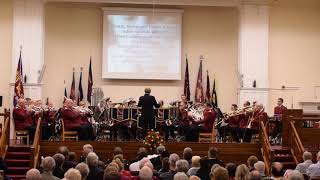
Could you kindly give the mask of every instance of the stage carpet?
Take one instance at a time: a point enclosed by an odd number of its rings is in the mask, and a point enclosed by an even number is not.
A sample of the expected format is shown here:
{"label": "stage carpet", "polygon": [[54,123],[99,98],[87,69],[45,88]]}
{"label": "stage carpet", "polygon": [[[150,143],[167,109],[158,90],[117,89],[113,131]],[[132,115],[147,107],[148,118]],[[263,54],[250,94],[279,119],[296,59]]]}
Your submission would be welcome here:
{"label": "stage carpet", "polygon": [[[189,147],[193,149],[193,154],[203,156],[207,155],[208,148],[214,146],[218,148],[220,152],[220,158],[226,163],[232,162],[237,164],[246,163],[248,156],[254,155],[261,159],[261,150],[260,152],[261,144],[233,143],[201,143],[179,142],[168,142],[164,144],[170,153],[176,153],[182,155],[183,150],[185,147]],[[101,141],[42,141],[40,151],[41,156],[51,156],[55,154],[59,146],[66,146],[70,148],[70,151],[76,152],[78,159],[82,152],[82,146],[85,144],[89,144],[93,145],[95,151],[102,160],[106,160],[112,157],[113,149],[118,146],[122,148],[124,152],[125,158],[129,160],[135,159],[138,148],[142,146],[142,142],[123,142]]]}

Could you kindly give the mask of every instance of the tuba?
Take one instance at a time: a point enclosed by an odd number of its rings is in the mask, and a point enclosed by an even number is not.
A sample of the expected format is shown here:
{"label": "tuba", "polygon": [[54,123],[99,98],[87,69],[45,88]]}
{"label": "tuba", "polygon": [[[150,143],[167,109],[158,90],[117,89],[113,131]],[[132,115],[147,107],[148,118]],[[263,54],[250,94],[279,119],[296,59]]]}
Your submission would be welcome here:
{"label": "tuba", "polygon": [[190,117],[196,121],[199,121],[204,118],[204,113],[203,115],[204,109],[204,105],[201,103],[194,103],[196,104],[192,104],[189,108],[189,111],[188,116],[192,116]]}

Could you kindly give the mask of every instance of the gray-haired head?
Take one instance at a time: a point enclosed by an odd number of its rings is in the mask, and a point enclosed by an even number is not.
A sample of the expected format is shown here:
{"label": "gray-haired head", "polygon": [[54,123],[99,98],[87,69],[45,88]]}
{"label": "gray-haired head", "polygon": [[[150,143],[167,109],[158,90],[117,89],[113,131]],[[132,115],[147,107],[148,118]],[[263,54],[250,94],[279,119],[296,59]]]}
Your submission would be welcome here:
{"label": "gray-haired head", "polygon": [[180,159],[179,155],[178,155],[175,153],[174,153],[170,155],[169,158],[169,162],[170,166],[175,167],[176,167],[176,162]]}
{"label": "gray-haired head", "polygon": [[189,168],[189,164],[188,161],[184,160],[185,159],[181,159],[177,161],[176,164],[176,168],[177,172],[182,172],[187,173]]}
{"label": "gray-haired head", "polygon": [[188,180],[188,176],[183,172],[177,172],[174,176],[174,180]]}
{"label": "gray-haired head", "polygon": [[140,170],[139,175],[140,180],[152,180],[153,174],[152,170],[148,167],[146,166],[145,166]]}
{"label": "gray-haired head", "polygon": [[55,161],[52,157],[48,156],[44,158],[42,162],[43,170],[44,171],[48,172],[52,172],[55,167],[56,163],[55,165]]}
{"label": "gray-haired head", "polygon": [[304,178],[302,174],[297,170],[293,170],[290,174],[288,178],[288,180],[304,180]]}
{"label": "gray-haired head", "polygon": [[26,174],[26,180],[41,180],[41,175],[39,170],[37,169],[33,169],[35,168],[28,170]]}
{"label": "gray-haired head", "polygon": [[75,169],[79,170],[79,171],[81,175],[81,179],[84,180],[85,180],[88,175],[90,170],[89,169],[88,165],[82,162],[83,163],[79,163],[75,168]]}
{"label": "gray-haired head", "polygon": [[156,148],[157,154],[161,154],[162,152],[166,151],[166,150],[165,146],[161,145]]}
{"label": "gray-haired head", "polygon": [[98,155],[97,157],[96,153],[92,152],[88,154],[86,158],[86,162],[89,167],[92,166],[96,166],[97,165],[99,160],[98,159]]}

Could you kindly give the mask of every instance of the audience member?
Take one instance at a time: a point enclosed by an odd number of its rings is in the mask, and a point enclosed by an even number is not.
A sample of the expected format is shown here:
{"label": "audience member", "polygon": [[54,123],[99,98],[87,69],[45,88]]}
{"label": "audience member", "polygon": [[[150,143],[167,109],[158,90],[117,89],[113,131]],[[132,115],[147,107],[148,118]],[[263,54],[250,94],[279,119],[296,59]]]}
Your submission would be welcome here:
{"label": "audience member", "polygon": [[143,167],[142,167],[139,173],[139,179],[142,180],[152,180],[153,178],[153,173],[152,169],[148,168],[150,167],[145,166]]}
{"label": "audience member", "polygon": [[250,172],[254,170],[254,165],[257,161],[258,163],[258,158],[255,156],[250,156],[247,161],[247,164]]}
{"label": "audience member", "polygon": [[265,166],[264,162],[260,161],[259,161],[255,163],[254,166],[255,170],[259,171],[260,174],[262,179],[268,178],[267,177],[265,173]]}
{"label": "audience member", "polygon": [[306,173],[309,177],[320,176],[320,150],[317,154],[317,162],[316,164],[312,164],[307,168]]}
{"label": "audience member", "polygon": [[210,179],[209,175],[210,171],[210,166],[211,168],[209,161],[210,160],[206,157],[202,157],[200,160],[200,167],[196,174],[196,176],[197,176],[202,180],[208,180]]}
{"label": "audience member", "polygon": [[293,170],[293,172],[292,170],[289,176],[288,175],[288,180],[304,180],[304,178],[302,174],[298,171],[297,170]]}
{"label": "audience member", "polygon": [[176,171],[179,172],[187,173],[189,169],[189,164],[187,160],[181,159],[177,161],[176,164]]}
{"label": "audience member", "polygon": [[228,170],[229,180],[234,180],[235,179],[235,175],[236,169],[237,168],[236,164],[232,163],[228,163],[226,166],[227,172]]}
{"label": "audience member", "polygon": [[156,157],[151,158],[150,160],[153,165],[155,170],[159,171],[161,168],[162,166],[161,157],[162,159],[161,155],[165,150],[166,152],[165,146],[160,145],[160,147],[159,145],[156,149],[157,154]]}
{"label": "audience member", "polygon": [[74,152],[69,152],[69,159],[68,160],[75,163],[77,162],[76,153]]}
{"label": "audience member", "polygon": [[53,171],[55,167],[55,161],[52,157],[48,156],[46,157],[42,160],[43,173],[41,174],[41,178],[44,180],[59,180],[59,178],[53,175]]}
{"label": "audience member", "polygon": [[123,155],[123,151],[121,147],[115,147],[113,152],[113,156],[115,156],[119,154]]}
{"label": "audience member", "polygon": [[64,178],[67,180],[81,180],[81,175],[79,170],[72,168],[71,168],[65,173]]}
{"label": "audience member", "polygon": [[190,175],[189,180],[202,180],[200,178],[194,175],[192,176],[191,177]]}
{"label": "audience member", "polygon": [[79,163],[75,168],[75,169],[79,170],[80,174],[81,174],[81,178],[82,180],[86,180],[86,179],[89,174],[89,168],[87,164],[83,163]]}
{"label": "audience member", "polygon": [[59,153],[58,153],[54,155],[53,158],[55,161],[56,166],[55,167],[53,171],[53,175],[61,179],[64,177],[65,170],[62,167],[65,160],[65,156],[63,154]]}
{"label": "audience member", "polygon": [[177,172],[174,176],[174,180],[188,180],[188,176],[183,172]]}
{"label": "audience member", "polygon": [[217,148],[215,147],[210,147],[208,151],[209,164],[209,168],[211,168],[214,164],[218,164],[223,167],[224,167],[224,165],[223,160],[222,162],[219,158],[219,152]]}
{"label": "audience member", "polygon": [[210,176],[211,180],[228,180],[229,178],[227,169],[223,167],[219,166],[220,167],[215,168],[213,172],[210,173],[211,177]]}
{"label": "audience member", "polygon": [[193,153],[191,148],[190,147],[186,147],[185,149],[184,147],[183,155],[183,159],[187,160],[189,164],[189,168],[190,168],[192,163],[192,159]]}
{"label": "audience member", "polygon": [[189,176],[193,176],[196,175],[196,174],[200,167],[200,156],[193,156],[192,159],[192,163],[191,167],[188,171],[187,173]]}
{"label": "audience member", "polygon": [[236,169],[235,178],[235,180],[248,180],[249,176],[249,171],[248,167],[244,164],[239,165]]}
{"label": "audience member", "polygon": [[98,168],[97,166],[98,160],[98,156],[93,152],[92,152],[88,154],[86,158],[86,164],[88,165],[89,169],[89,173],[87,177],[87,180],[102,180],[103,178],[103,170]]}
{"label": "audience member", "polygon": [[168,172],[160,174],[160,180],[173,180],[174,176],[175,175],[177,171],[176,170],[176,162],[181,158],[176,154],[174,153],[170,155],[169,158],[170,170]]}
{"label": "audience member", "polygon": [[248,180],[262,180],[262,178],[260,172],[256,170],[254,170],[250,172],[249,175]]}
{"label": "audience member", "polygon": [[271,178],[272,179],[278,180],[282,178],[283,175],[282,172],[283,165],[282,164],[278,162],[274,162],[273,164],[272,162],[271,175],[272,175]]}
{"label": "audience member", "polygon": [[89,144],[84,144],[86,145],[83,145],[82,155],[81,156],[79,162],[85,162],[86,160],[87,155],[92,152],[93,152],[93,146]]}
{"label": "audience member", "polygon": [[121,180],[121,178],[120,174],[116,173],[117,172],[113,172],[109,174],[103,177],[105,178],[102,180]]}
{"label": "audience member", "polygon": [[169,159],[170,158],[166,157],[162,159],[162,168],[157,172],[160,174],[168,172],[170,169]]}
{"label": "audience member", "polygon": [[60,153],[64,155],[65,159],[64,164],[63,162],[63,167],[62,167],[64,171],[66,171],[71,168],[74,168],[76,165],[77,164],[71,161],[69,161],[69,151],[68,147],[64,146],[60,146],[58,149],[58,152],[56,153]]}
{"label": "audience member", "polygon": [[130,164],[129,169],[131,171],[140,171],[139,165],[140,167],[140,163],[139,161],[146,157],[147,157],[147,152],[146,148],[142,147],[140,148],[139,149],[137,155],[137,160],[134,162]]}
{"label": "audience member", "polygon": [[41,180],[41,175],[39,170],[37,169],[31,169],[27,171],[26,176],[26,180]]}
{"label": "audience member", "polygon": [[303,163],[299,163],[296,167],[296,171],[297,170],[302,173],[305,174],[307,169],[308,169],[308,168],[312,163],[312,153],[311,153],[307,151],[303,153],[303,158],[304,162]]}

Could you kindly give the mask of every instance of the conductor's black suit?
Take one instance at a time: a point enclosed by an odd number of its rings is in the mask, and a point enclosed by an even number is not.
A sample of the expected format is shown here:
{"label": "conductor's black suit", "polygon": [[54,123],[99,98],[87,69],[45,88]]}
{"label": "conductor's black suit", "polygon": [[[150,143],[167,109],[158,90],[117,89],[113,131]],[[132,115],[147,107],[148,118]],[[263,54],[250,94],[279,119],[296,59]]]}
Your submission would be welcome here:
{"label": "conductor's black suit", "polygon": [[140,97],[139,99],[138,106],[142,108],[141,112],[141,116],[139,120],[139,125],[142,129],[143,128],[144,133],[148,132],[147,131],[147,129],[154,129],[155,127],[155,122],[154,107],[157,108],[161,107],[160,106],[157,102],[154,96],[152,96],[149,94],[145,94],[145,95]]}

